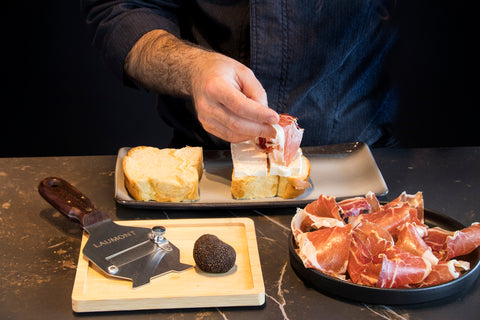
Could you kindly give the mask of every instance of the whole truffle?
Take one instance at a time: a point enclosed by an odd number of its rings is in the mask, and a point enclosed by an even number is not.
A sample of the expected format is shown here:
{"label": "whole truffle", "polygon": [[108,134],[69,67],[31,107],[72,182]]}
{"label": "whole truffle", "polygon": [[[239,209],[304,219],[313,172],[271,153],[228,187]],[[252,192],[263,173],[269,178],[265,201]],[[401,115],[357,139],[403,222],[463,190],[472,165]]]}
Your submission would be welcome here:
{"label": "whole truffle", "polygon": [[193,252],[193,256],[197,266],[203,271],[213,273],[224,273],[230,270],[234,266],[236,258],[236,253],[233,247],[224,242],[214,235],[208,234],[204,234],[197,239],[194,245]]}

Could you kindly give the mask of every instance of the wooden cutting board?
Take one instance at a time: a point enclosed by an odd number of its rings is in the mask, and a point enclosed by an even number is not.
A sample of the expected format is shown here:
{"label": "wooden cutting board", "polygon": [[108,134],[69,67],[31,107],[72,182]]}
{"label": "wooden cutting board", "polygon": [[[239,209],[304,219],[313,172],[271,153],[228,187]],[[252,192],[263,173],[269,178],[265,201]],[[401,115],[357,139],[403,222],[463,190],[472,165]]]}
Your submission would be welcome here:
{"label": "wooden cutting board", "polygon": [[118,279],[107,276],[88,261],[82,254],[83,247],[88,239],[88,234],[84,232],[72,295],[72,309],[77,312],[132,310],[206,307],[245,306],[262,305],[265,301],[265,291],[259,256],[254,224],[250,218],[220,218],[218,219],[185,219],[114,221],[119,224],[141,227],[151,227],[161,225],[166,227],[165,237],[180,249],[180,262],[195,265],[193,257],[193,250],[194,242],[202,235],[207,233],[215,235],[223,241],[231,245],[236,251],[236,264],[229,272],[222,274],[206,273],[195,267],[179,273],[172,272],[154,279],[147,285],[133,289],[131,281]]}

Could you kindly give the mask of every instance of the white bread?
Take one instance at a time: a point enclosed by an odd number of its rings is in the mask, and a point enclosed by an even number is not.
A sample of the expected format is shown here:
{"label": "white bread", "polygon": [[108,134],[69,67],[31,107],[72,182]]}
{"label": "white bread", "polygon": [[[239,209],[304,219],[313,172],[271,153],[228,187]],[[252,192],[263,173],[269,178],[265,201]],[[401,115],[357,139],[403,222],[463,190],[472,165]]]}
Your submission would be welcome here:
{"label": "white bread", "polygon": [[309,185],[308,180],[310,175],[311,167],[309,160],[302,154],[300,148],[296,159],[287,167],[278,164],[262,150],[252,140],[249,141],[231,145],[232,158],[234,169],[232,173],[231,191],[232,195],[235,199],[258,199],[278,196],[285,199],[294,198],[302,194]]}
{"label": "white bread", "polygon": [[305,156],[301,155],[302,167],[301,173],[299,175],[291,176],[269,175],[265,176],[246,176],[236,177],[234,172],[232,173],[231,192],[235,199],[258,199],[278,196],[287,199],[294,198],[304,193],[306,189],[311,185],[308,182],[310,174],[311,168],[310,162]]}
{"label": "white bread", "polygon": [[186,147],[179,149],[160,149],[152,147],[141,146],[130,149],[123,159],[123,170],[125,178],[125,185],[131,196],[138,201],[146,201],[153,200],[163,202],[171,202],[194,201],[199,199],[198,184],[203,171],[203,151],[201,147]]}
{"label": "white bread", "polygon": [[311,171],[311,165],[308,159],[303,155],[301,155],[302,167],[300,174],[296,175],[286,176],[279,176],[279,183],[278,187],[277,196],[281,197],[285,199],[295,198],[304,193],[307,188],[310,187],[309,179]]}
{"label": "white bread", "polygon": [[231,189],[231,193],[235,199],[253,199],[273,197],[277,196],[278,188],[279,176],[273,176],[269,175],[265,176],[249,176],[235,177],[235,171],[232,175]]}

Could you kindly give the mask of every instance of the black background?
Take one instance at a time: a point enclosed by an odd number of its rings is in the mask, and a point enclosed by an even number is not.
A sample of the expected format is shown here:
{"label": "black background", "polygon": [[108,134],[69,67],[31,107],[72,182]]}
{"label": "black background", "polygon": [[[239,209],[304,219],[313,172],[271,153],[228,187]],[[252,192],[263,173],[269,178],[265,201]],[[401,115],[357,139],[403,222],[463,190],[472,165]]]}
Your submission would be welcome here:
{"label": "black background", "polygon": [[[107,68],[87,37],[79,2],[70,0],[52,0],[45,2],[29,0],[17,0],[1,6],[2,53],[2,112],[0,128],[1,146],[0,157],[108,154],[114,154],[123,146],[148,145],[166,147],[171,138],[171,129],[166,126],[156,113],[156,99],[154,94],[124,86]],[[473,3],[465,2],[398,0],[393,20],[400,26],[400,38],[392,56],[391,74],[400,91],[401,107],[395,129],[403,147],[427,147],[480,145],[477,115],[478,104],[476,94],[479,82],[477,72],[477,43],[479,38],[476,30]]]}

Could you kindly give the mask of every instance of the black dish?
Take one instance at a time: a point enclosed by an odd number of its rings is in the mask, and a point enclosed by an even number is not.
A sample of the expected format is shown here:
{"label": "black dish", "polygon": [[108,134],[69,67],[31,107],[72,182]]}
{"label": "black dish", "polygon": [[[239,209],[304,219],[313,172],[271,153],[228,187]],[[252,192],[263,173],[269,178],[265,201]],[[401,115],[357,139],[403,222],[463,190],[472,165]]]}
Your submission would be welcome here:
{"label": "black dish", "polygon": [[[412,289],[389,289],[372,287],[360,285],[345,281],[332,277],[314,269],[305,268],[302,261],[297,254],[295,250],[296,245],[292,234],[291,233],[289,244],[290,262],[294,270],[297,274],[307,285],[311,286],[319,291],[342,298],[359,301],[366,303],[381,304],[412,304],[428,302],[464,293],[474,284],[480,272],[480,248],[476,249],[468,255],[454,258],[470,262],[471,269],[456,279],[446,283],[436,286]],[[465,228],[463,224],[452,218],[430,210],[425,209],[425,223],[431,227],[440,227],[447,230],[457,230]]]}

